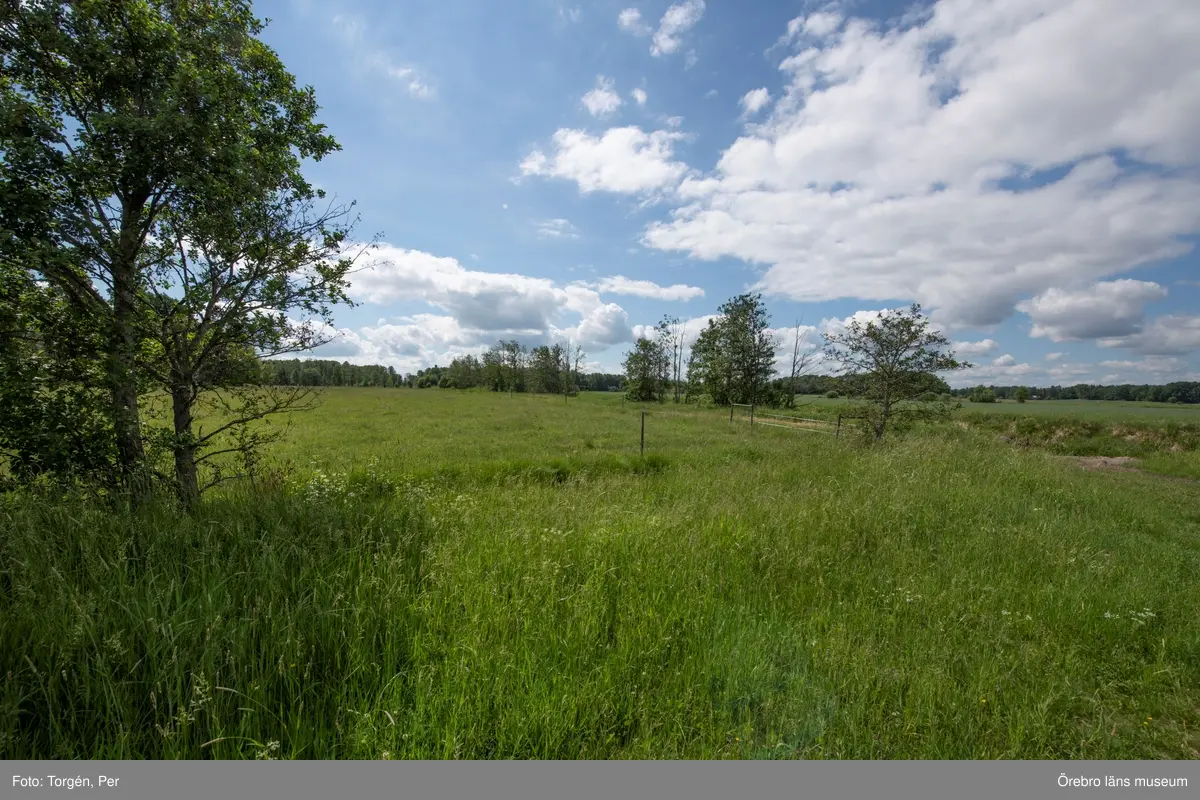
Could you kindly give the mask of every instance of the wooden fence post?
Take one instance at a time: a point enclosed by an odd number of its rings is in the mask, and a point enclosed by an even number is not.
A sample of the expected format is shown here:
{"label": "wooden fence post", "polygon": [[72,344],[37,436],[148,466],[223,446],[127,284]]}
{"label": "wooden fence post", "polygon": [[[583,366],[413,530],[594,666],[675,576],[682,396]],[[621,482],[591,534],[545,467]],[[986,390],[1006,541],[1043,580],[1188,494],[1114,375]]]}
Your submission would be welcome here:
{"label": "wooden fence post", "polygon": [[750,425],[752,429],[754,422],[754,406],[753,402],[750,406]]}
{"label": "wooden fence post", "polygon": [[645,419],[646,413],[644,407],[641,412],[641,426],[640,449],[640,455],[644,457],[645,431]]}
{"label": "wooden fence post", "polygon": [[734,404],[731,403],[730,418],[730,423],[732,424],[734,420],[734,412],[735,408]]}
{"label": "wooden fence post", "polygon": [[842,417],[839,413],[837,420],[837,430],[834,438],[840,438],[840,432]]}

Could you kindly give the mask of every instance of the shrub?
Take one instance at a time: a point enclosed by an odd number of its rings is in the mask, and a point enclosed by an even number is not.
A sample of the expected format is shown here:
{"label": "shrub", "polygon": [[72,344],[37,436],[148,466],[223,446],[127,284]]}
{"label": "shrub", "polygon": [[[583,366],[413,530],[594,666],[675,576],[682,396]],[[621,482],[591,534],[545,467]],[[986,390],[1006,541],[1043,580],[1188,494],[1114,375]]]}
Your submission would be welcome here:
{"label": "shrub", "polygon": [[997,399],[994,390],[983,387],[978,387],[970,393],[969,400],[976,403],[996,403]]}

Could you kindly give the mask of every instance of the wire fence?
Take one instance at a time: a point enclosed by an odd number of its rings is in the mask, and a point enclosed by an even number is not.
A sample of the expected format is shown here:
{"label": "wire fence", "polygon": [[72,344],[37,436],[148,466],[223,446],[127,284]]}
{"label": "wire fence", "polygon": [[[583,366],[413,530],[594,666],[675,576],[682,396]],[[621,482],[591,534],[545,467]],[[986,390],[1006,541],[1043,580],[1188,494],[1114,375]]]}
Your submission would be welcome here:
{"label": "wire fence", "polygon": [[739,418],[736,412],[740,409],[747,409],[748,413],[743,415],[742,419],[747,419],[752,429],[755,424],[787,429],[796,431],[829,434],[839,437],[841,432],[843,416],[839,414],[835,420],[809,418],[763,412],[755,404],[731,404],[730,411],[730,424]]}
{"label": "wire fence", "polygon": [[[820,419],[764,412],[755,404],[731,404],[729,421],[731,425],[739,419],[747,420],[751,429],[757,425],[802,432],[824,434],[840,437],[844,421],[856,418],[852,415],[839,414],[835,419]],[[638,416],[639,428],[639,454],[645,456],[647,430],[646,417],[671,418],[687,418],[694,419],[700,416],[707,416],[712,412],[705,410],[668,410],[655,403],[653,408],[639,402]],[[739,411],[743,412],[739,417]]]}

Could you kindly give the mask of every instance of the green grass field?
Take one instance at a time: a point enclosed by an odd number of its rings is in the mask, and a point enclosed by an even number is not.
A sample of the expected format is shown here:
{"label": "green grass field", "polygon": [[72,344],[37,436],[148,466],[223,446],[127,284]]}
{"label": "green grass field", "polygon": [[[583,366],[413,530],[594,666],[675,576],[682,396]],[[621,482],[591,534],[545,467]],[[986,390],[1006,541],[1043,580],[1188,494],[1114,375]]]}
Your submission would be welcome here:
{"label": "green grass field", "polygon": [[[1189,478],[1195,448],[1175,451],[1143,436],[1147,471],[1087,472],[1052,447],[1017,446],[983,423],[926,427],[872,448],[856,438],[729,423],[728,412],[652,407],[646,421],[646,456],[639,456],[640,408],[613,394],[570,398],[439,391],[328,390],[319,411],[297,416],[259,485],[230,487],[189,519],[163,505],[120,516],[80,501],[10,495],[0,500],[0,676],[0,758],[1195,758],[1200,748],[1200,482]],[[1128,443],[1105,416],[1099,441]],[[1146,430],[1178,425],[1171,407]]]}

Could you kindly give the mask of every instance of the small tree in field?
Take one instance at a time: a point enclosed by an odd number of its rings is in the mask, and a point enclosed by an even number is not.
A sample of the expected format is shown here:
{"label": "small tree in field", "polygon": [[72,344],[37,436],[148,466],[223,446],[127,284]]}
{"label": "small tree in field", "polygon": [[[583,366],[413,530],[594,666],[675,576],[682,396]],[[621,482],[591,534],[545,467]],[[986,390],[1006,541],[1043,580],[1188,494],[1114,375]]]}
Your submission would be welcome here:
{"label": "small tree in field", "polygon": [[677,317],[666,315],[656,327],[656,336],[663,351],[668,357],[668,369],[669,373],[668,382],[672,390],[674,402],[679,403],[682,397],[683,357],[685,342],[685,331],[682,321]]}
{"label": "small tree in field", "polygon": [[882,440],[890,424],[898,419],[936,418],[948,414],[951,406],[943,401],[926,401],[918,398],[929,389],[930,376],[939,372],[969,368],[971,364],[957,361],[952,352],[943,351],[950,343],[942,334],[929,330],[929,321],[923,316],[920,305],[914,304],[909,309],[885,311],[875,320],[865,323],[855,319],[842,333],[826,334],[826,356],[860,381],[864,391],[866,420],[876,441]]}
{"label": "small tree in field", "polygon": [[797,393],[797,380],[806,374],[810,369],[819,353],[819,347],[808,343],[805,336],[806,332],[802,325],[802,321],[797,321],[795,331],[788,388],[788,395],[786,403],[787,408],[795,408],[796,404],[795,400]]}
{"label": "small tree in field", "polygon": [[670,354],[666,352],[661,341],[656,339],[639,338],[632,350],[627,353],[623,364],[626,382],[626,395],[632,401],[657,401],[665,399],[665,394],[670,367]]}
{"label": "small tree in field", "polygon": [[1023,387],[1018,387],[1015,391],[1014,396],[1017,403],[1024,404],[1029,398],[1029,392],[1027,388]]}

